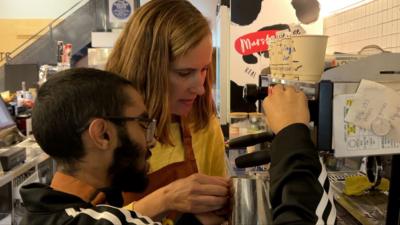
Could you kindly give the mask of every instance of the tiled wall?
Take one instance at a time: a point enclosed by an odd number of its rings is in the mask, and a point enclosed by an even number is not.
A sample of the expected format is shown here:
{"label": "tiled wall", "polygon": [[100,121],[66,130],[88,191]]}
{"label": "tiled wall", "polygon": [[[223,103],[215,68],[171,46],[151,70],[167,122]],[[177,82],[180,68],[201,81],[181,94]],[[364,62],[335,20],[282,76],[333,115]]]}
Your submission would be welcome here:
{"label": "tiled wall", "polygon": [[386,50],[394,52],[400,52],[400,0],[374,0],[368,3],[328,17],[324,19],[324,34],[329,35],[327,51],[328,53],[337,52],[356,53],[365,46],[374,44],[379,46]]}

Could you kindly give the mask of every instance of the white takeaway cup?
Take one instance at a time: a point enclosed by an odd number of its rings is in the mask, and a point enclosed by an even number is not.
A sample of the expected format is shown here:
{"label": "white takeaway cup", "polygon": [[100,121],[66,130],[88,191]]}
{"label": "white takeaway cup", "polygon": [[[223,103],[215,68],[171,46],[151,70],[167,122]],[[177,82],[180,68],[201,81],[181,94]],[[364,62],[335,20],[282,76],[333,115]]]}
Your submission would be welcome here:
{"label": "white takeaway cup", "polygon": [[278,65],[277,48],[277,44],[276,39],[271,39],[269,43],[269,49],[270,65],[270,69],[272,78],[277,78],[278,74]]}
{"label": "white takeaway cup", "polygon": [[288,79],[291,80],[292,80],[296,77],[293,75],[292,68],[292,56],[293,42],[290,36],[282,39],[282,61],[283,61],[282,65],[283,69],[283,73],[282,78],[286,80]]}
{"label": "white takeaway cup", "polygon": [[328,36],[324,35],[300,35],[298,36],[292,36],[292,42],[293,46],[292,53],[292,58],[291,71],[293,75],[297,77],[301,81],[308,81],[315,82],[319,82],[324,69],[324,61],[327,43]]}
{"label": "white takeaway cup", "polygon": [[281,38],[277,38],[275,43],[276,45],[276,57],[277,69],[276,67],[277,73],[276,78],[282,78],[283,72],[283,57],[282,44],[282,40]]}

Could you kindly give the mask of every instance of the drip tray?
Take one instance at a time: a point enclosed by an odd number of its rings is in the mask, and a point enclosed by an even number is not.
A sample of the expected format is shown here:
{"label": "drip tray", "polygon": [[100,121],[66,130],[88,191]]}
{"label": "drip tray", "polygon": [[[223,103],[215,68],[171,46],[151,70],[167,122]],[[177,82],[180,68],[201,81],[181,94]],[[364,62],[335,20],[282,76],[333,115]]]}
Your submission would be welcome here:
{"label": "drip tray", "polygon": [[332,187],[334,191],[334,196],[336,203],[340,205],[344,209],[362,225],[384,225],[386,221],[386,209],[388,201],[388,196],[386,192],[372,191],[366,194],[359,196],[348,196],[343,194],[343,190],[345,183],[346,177],[353,176],[357,176],[359,175],[364,176],[366,175],[358,171],[335,171],[333,172],[328,172],[328,177],[330,181]]}

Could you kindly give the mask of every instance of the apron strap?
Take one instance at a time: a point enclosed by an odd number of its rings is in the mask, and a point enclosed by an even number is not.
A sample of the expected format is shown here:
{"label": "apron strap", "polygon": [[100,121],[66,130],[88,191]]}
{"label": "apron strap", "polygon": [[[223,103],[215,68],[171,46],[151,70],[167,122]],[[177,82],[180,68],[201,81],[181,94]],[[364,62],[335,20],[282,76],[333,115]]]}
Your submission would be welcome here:
{"label": "apron strap", "polygon": [[186,162],[191,164],[192,170],[191,172],[193,173],[197,173],[198,172],[197,165],[194,153],[192,142],[192,138],[190,130],[187,124],[187,122],[186,124],[181,116],[181,119],[180,124],[182,140],[184,149],[184,159]]}

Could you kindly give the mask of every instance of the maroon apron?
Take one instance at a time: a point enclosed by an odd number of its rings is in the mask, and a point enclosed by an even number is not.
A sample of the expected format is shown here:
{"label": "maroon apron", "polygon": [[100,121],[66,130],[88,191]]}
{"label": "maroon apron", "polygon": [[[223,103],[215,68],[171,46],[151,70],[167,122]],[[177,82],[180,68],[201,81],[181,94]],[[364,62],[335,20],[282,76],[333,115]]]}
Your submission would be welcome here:
{"label": "maroon apron", "polygon": [[[193,174],[198,172],[196,161],[193,150],[192,145],[192,139],[189,128],[186,126],[181,119],[180,125],[181,131],[184,150],[184,161],[170,164],[154,172],[149,174],[149,183],[145,191],[140,193],[126,192],[123,193],[124,205],[130,204],[131,202],[136,201],[142,198],[156,190],[167,185],[176,180],[187,177]],[[168,218],[175,219],[179,212],[167,212]]]}

